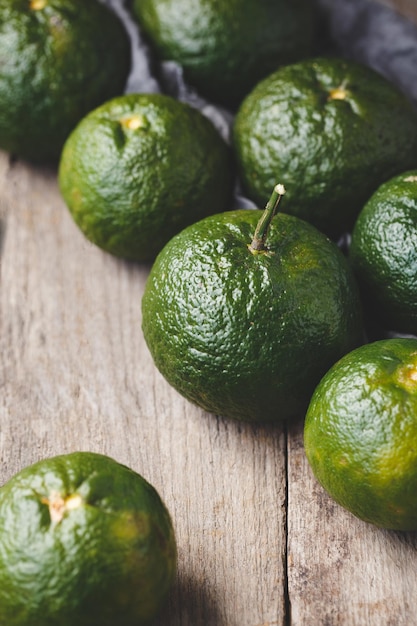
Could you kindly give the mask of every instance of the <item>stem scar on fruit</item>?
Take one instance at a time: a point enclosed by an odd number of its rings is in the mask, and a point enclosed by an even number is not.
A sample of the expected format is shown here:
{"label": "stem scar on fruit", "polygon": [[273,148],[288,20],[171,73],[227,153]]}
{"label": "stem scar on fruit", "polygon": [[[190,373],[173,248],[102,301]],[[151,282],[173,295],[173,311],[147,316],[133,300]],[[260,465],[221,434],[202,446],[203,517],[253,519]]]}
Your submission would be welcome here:
{"label": "stem scar on fruit", "polygon": [[46,497],[41,499],[42,504],[48,504],[51,521],[55,524],[60,522],[63,518],[66,512],[80,507],[83,502],[82,497],[76,493],[64,498],[57,492],[51,492],[48,498]]}
{"label": "stem scar on fruit", "polygon": [[[415,391],[417,387],[417,363],[415,358],[412,362],[408,363],[400,368],[397,373],[397,381],[409,391]],[[414,352],[413,356],[417,356]]]}
{"label": "stem scar on fruit", "polygon": [[30,5],[30,9],[33,10],[41,10],[46,7],[47,1],[48,0],[31,0]]}
{"label": "stem scar on fruit", "polygon": [[120,124],[124,127],[130,130],[135,130],[147,127],[146,119],[142,115],[134,114],[133,115],[120,119]]}
{"label": "stem scar on fruit", "polygon": [[283,184],[277,184],[273,190],[271,196],[257,225],[255,231],[252,241],[248,246],[249,251],[253,254],[266,254],[268,251],[266,245],[266,241],[271,222],[276,213],[278,205],[282,197],[287,192]]}
{"label": "stem scar on fruit", "polygon": [[346,88],[347,86],[347,80],[345,79],[339,86],[330,90],[329,93],[328,99],[331,100],[345,100],[347,97],[348,93]]}

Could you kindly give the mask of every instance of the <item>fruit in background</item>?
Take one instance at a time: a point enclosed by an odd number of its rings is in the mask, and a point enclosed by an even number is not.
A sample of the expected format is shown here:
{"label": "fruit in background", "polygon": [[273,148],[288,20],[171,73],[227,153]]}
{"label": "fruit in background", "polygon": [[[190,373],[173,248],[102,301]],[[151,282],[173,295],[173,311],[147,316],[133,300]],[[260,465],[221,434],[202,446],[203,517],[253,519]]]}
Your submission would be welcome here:
{"label": "fruit in background", "polygon": [[259,80],[283,64],[292,62],[310,55],[313,43],[315,15],[310,0],[229,0],[225,3],[214,0],[133,0],[133,13],[160,59],[177,61],[184,70],[186,80],[211,101],[234,109]]}
{"label": "fruit in background", "polygon": [[360,343],[362,336],[361,312],[356,284],[347,261],[335,244],[309,224],[292,216],[274,213],[283,189],[277,185],[265,210],[237,210],[211,216],[187,228],[172,239],[159,254],[150,272],[142,300],[143,332],[155,364],[167,381],[184,396],[207,411],[239,420],[255,422],[278,421],[298,415],[304,410],[317,383],[326,370],[343,354]]}
{"label": "fruit in background", "polygon": [[117,16],[97,0],[30,0],[0,0],[0,147],[21,157],[36,161],[54,160],[58,158],[64,142],[71,131],[85,114],[106,100],[123,92],[130,67],[130,42],[122,24]]}
{"label": "fruit in background", "polygon": [[267,200],[270,189],[277,177],[287,180],[288,196],[284,210],[308,221],[330,236],[336,237],[352,227],[359,212],[376,188],[389,177],[417,165],[417,116],[406,98],[385,79],[368,68],[340,58],[315,58],[281,68],[257,85],[242,103],[235,120],[233,135],[239,173],[247,194],[259,205]]}
{"label": "fruit in background", "polygon": [[176,544],[169,514],[154,488],[138,474],[108,457],[90,452],[77,452],[43,460],[22,470],[0,489],[0,623],[11,626],[48,626],[52,624],[88,626],[138,626],[146,623],[160,611],[176,572]]}
{"label": "fruit in background", "polygon": [[73,132],[65,144],[59,167],[59,183],[62,194],[74,220],[89,240],[112,254],[136,261],[152,260],[167,241],[184,227],[218,209],[226,210],[231,200],[233,183],[233,175],[230,149],[208,118],[191,106],[160,94],[129,94],[111,100],[86,116]]}
{"label": "fruit in background", "polygon": [[417,340],[409,338],[381,340],[361,347],[346,355],[330,369],[316,388],[306,415],[304,438],[305,451],[316,478],[337,502],[358,517],[381,527],[400,530],[417,530],[417,501],[415,496],[417,489]]}
{"label": "fruit in background", "polygon": [[370,319],[377,320],[388,330],[417,335],[417,170],[411,170],[391,179],[379,187],[362,209],[353,229],[349,256],[362,292],[364,305],[368,311]]}

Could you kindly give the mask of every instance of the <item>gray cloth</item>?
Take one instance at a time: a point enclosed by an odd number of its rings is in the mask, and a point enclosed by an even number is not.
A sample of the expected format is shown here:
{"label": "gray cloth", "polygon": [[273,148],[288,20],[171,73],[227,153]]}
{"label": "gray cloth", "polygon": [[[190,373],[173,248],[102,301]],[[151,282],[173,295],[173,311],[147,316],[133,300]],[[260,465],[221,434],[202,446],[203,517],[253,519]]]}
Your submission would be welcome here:
{"label": "gray cloth", "polygon": [[[320,42],[326,41],[325,52],[333,52],[357,60],[375,69],[395,84],[417,105],[417,26],[407,19],[381,3],[371,0],[315,0],[320,18]],[[124,23],[132,41],[132,69],[126,88],[127,93],[154,92],[162,91],[201,110],[213,123],[226,141],[230,142],[230,131],[233,120],[232,114],[200,97],[184,80],[181,68],[172,61],[159,64],[158,79],[152,69],[155,65],[151,63],[152,53],[141,34],[139,25],[130,15],[129,6],[132,0],[101,0],[115,10]],[[238,181],[236,181],[235,206],[251,208],[255,205],[243,196]]]}
{"label": "gray cloth", "polygon": [[317,0],[326,17],[329,36],[337,51],[342,55],[361,62],[371,67],[383,75],[405,93],[417,107],[417,25],[387,6],[372,0]]}
{"label": "gray cloth", "polygon": [[[310,0],[316,2],[319,16],[320,32],[318,52],[331,52],[359,61],[371,67],[383,75],[404,92],[417,107],[417,25],[385,5],[373,0]],[[197,94],[193,88],[185,82],[181,68],[173,61],[160,63],[157,76],[153,69],[152,54],[140,31],[140,27],[130,14],[131,0],[100,0],[116,12],[124,23],[132,43],[132,68],[126,87],[126,93],[145,93],[164,92],[201,110],[213,123],[226,141],[230,143],[230,133],[233,117],[231,113],[209,102]],[[255,205],[241,194],[239,181],[236,181],[235,206],[250,208]]]}
{"label": "gray cloth", "polygon": [[[372,68],[383,75],[400,89],[417,106],[417,25],[390,8],[375,0],[310,0],[316,2],[320,18],[319,22],[318,53],[334,53],[360,62]],[[129,14],[128,6],[131,0],[100,0],[115,10],[124,23],[132,41],[133,66],[126,88],[126,92],[164,92],[199,109],[210,118],[224,138],[229,141],[233,115],[200,97],[184,80],[181,68],[175,62],[165,62],[161,64],[157,77],[152,71],[152,55],[141,34],[139,27]],[[253,208],[254,204],[242,195],[238,179],[235,191],[235,206]],[[340,239],[339,244],[342,249],[348,248],[349,242],[349,233]],[[398,333],[387,333],[378,329],[379,336],[398,336]]]}
{"label": "gray cloth", "polygon": [[[315,0],[323,21],[326,37],[334,51],[342,55],[364,63],[382,74],[395,84],[417,105],[417,25],[380,2],[372,0]],[[212,105],[197,95],[193,89],[184,82],[181,68],[173,62],[162,63],[158,80],[152,71],[151,52],[144,41],[137,24],[132,18],[129,10],[130,0],[101,0],[118,14],[124,23],[131,38],[133,62],[132,69],[126,88],[126,92],[152,92],[163,91],[200,109],[212,119],[224,137],[228,138],[232,115],[228,112]]]}

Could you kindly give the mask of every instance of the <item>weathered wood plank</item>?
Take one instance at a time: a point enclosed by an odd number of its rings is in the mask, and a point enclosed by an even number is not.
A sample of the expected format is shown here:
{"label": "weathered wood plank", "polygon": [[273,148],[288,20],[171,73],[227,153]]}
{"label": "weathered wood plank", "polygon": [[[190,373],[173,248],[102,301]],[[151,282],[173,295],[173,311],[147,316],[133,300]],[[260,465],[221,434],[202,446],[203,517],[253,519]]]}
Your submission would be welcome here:
{"label": "weathered wood plank", "polygon": [[[10,165],[7,155],[0,153],[0,226],[1,276],[0,305],[0,484],[26,464],[47,456],[82,449],[106,453],[142,473],[157,488],[172,513],[178,539],[179,555],[178,579],[159,626],[273,626],[291,623],[286,608],[286,437],[280,428],[253,428],[215,418],[190,405],[171,389],[155,370],[140,330],[140,301],[149,268],[118,261],[88,244],[70,219],[57,190],[55,171],[17,163]],[[416,622],[414,602],[417,592],[416,535],[382,531],[360,522],[334,504],[317,484],[303,454],[301,425],[290,432],[288,443],[288,587],[293,626],[407,626]],[[413,0],[397,0],[397,6],[417,21],[417,6]]]}
{"label": "weathered wood plank", "polygon": [[[309,623],[318,626],[405,626],[416,623],[417,571],[417,535],[413,533],[399,533],[378,529],[357,519],[334,503],[317,482],[308,465],[303,449],[302,427],[302,422],[290,430],[288,441],[288,587],[292,626],[304,626]],[[413,0],[381,0],[417,22],[417,3]]]}
{"label": "weathered wood plank", "polygon": [[289,468],[288,475],[288,575],[289,597],[291,605],[292,626],[303,626],[310,624],[317,626],[409,626],[416,623],[417,571],[417,535],[413,533],[403,533],[382,530],[359,520],[336,504],[330,498],[316,481],[305,458],[302,436],[302,423],[289,434],[288,447]]}
{"label": "weathered wood plank", "polygon": [[144,475],[158,490],[171,512],[176,530],[179,550],[178,581],[159,624],[169,626],[265,626],[285,623],[285,437],[281,429],[245,427],[210,416],[185,401],[157,374],[141,333],[141,297],[149,268],[120,261],[89,244],[74,225],[59,194],[54,171],[17,163],[10,165],[7,155],[0,154],[0,217],[4,233],[1,262],[0,315],[0,436],[1,484],[22,467],[43,457],[76,450],[91,450],[108,454]]}

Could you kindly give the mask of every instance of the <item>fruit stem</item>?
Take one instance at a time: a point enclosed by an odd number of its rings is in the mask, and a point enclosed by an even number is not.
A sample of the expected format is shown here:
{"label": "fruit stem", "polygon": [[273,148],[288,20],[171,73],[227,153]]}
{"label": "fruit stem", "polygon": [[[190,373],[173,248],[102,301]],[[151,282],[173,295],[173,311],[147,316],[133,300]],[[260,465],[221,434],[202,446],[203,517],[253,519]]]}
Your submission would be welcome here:
{"label": "fruit stem", "polygon": [[278,205],[282,197],[286,192],[284,185],[278,183],[273,190],[271,196],[257,225],[255,231],[252,241],[248,247],[252,251],[259,252],[266,249],[265,245],[271,222],[276,213]]}

